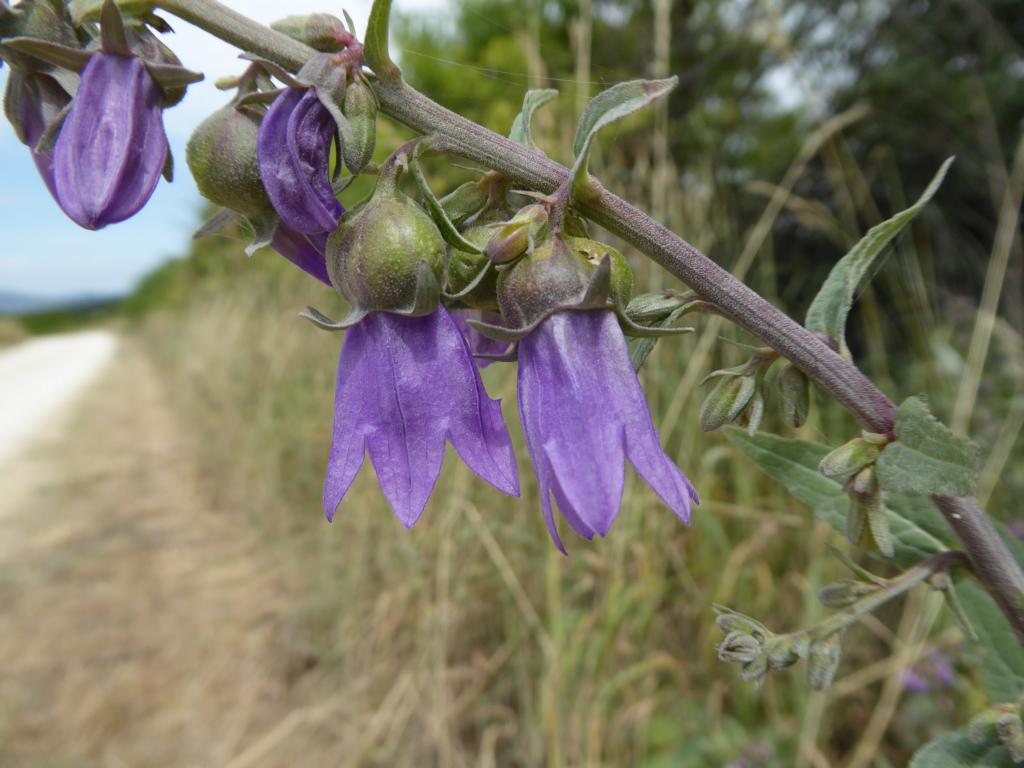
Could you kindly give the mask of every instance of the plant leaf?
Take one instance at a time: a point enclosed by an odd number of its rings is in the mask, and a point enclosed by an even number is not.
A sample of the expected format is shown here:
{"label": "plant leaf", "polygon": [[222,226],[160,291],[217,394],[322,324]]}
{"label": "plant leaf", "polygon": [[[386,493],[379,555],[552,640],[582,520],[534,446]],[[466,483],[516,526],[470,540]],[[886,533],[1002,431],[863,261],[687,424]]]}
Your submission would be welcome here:
{"label": "plant leaf", "polygon": [[963,579],[956,584],[955,589],[968,619],[978,635],[978,640],[970,644],[980,655],[978,667],[980,672],[982,687],[991,704],[1016,702],[1024,691],[1024,652],[1000,609],[984,589],[973,580]]}
{"label": "plant leaf", "polygon": [[881,486],[886,490],[913,493],[958,496],[972,493],[976,482],[977,447],[968,440],[954,433],[931,414],[925,401],[916,396],[905,400],[897,410],[894,432],[898,440],[886,446],[877,460],[876,470]]}
{"label": "plant leaf", "polygon": [[524,97],[522,109],[514,120],[509,134],[509,138],[519,144],[531,149],[536,149],[537,146],[532,137],[531,126],[533,114],[537,109],[553,99],[558,95],[558,91],[553,89],[532,89],[527,91]]}
{"label": "plant leaf", "polygon": [[444,208],[430,187],[426,179],[419,162],[419,155],[427,142],[421,142],[416,145],[409,165],[416,183],[427,205],[430,215],[441,232],[446,242],[459,250],[475,254],[481,253],[482,249],[462,236],[449,218]]}
{"label": "plant leaf", "polygon": [[595,96],[587,105],[580,118],[574,140],[575,162],[569,175],[574,193],[581,189],[586,180],[589,152],[595,137],[602,128],[647,106],[657,99],[669,93],[678,84],[678,76],[662,80],[636,80],[617,84]]}
{"label": "plant leaf", "polygon": [[[816,516],[844,535],[849,500],[841,484],[820,474],[818,468],[820,461],[830,451],[829,447],[809,442],[762,433],[751,436],[738,428],[727,428],[726,433],[729,440],[797,498],[811,508]],[[890,559],[901,567],[909,567],[929,556],[953,547],[952,535],[938,511],[927,499],[897,494],[888,494],[885,501],[893,542],[893,555]]]}
{"label": "plant leaf", "polygon": [[919,198],[912,206],[870,229],[866,235],[835,265],[809,308],[805,322],[808,330],[825,333],[836,340],[842,353],[849,356],[849,351],[845,339],[845,328],[848,314],[859,289],[876,259],[890,241],[909,223],[916,217],[937,191],[954,159],[950,157],[945,161]]}
{"label": "plant leaf", "polygon": [[1000,745],[994,734],[987,735],[984,741],[976,742],[970,737],[967,727],[944,734],[925,745],[913,756],[908,768],[1015,768],[1015,764],[1006,749]]}
{"label": "plant leaf", "polygon": [[389,51],[389,31],[392,0],[374,0],[371,9],[364,41],[364,57],[367,64],[381,81],[389,81],[398,80],[401,76],[400,70],[391,59]]}

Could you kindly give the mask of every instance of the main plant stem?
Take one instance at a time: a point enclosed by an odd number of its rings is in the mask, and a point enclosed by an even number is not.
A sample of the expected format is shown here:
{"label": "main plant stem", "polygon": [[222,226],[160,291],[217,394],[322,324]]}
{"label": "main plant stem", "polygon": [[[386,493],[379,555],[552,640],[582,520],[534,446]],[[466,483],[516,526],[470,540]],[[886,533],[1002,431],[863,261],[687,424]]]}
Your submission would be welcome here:
{"label": "main plant stem", "polygon": [[[578,207],[591,220],[635,246],[696,291],[705,300],[803,370],[855,416],[866,430],[891,434],[896,407],[854,365],[716,263],[652,218],[594,182]],[[394,69],[375,84],[382,112],[413,129],[440,137],[438,147],[496,170],[523,186],[549,194],[566,182],[568,170],[539,151],[531,150],[451,112],[406,84]],[[974,571],[1006,615],[1020,642],[1024,645],[1024,574],[974,498],[932,497],[962,543]],[[157,5],[243,50],[260,55],[294,71],[299,69],[316,51],[250,19],[213,0],[160,0]]]}

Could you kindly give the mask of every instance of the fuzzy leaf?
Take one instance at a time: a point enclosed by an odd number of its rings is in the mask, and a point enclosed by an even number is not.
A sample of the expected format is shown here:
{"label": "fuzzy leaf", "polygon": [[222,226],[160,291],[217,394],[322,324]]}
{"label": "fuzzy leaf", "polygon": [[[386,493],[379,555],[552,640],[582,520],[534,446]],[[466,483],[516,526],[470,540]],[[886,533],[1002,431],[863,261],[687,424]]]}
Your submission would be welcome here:
{"label": "fuzzy leaf", "polygon": [[978,641],[971,644],[980,654],[979,668],[982,687],[991,704],[1016,702],[1024,691],[1024,652],[1000,609],[984,589],[972,580],[965,579],[958,582],[955,588],[966,615],[978,636]]}
{"label": "fuzzy leaf", "polygon": [[509,138],[519,144],[531,149],[536,149],[537,146],[532,137],[531,126],[533,114],[537,109],[553,99],[558,95],[558,91],[553,89],[533,89],[527,91],[524,97],[522,109],[514,120],[509,134]]}
{"label": "fuzzy leaf", "polygon": [[420,142],[414,150],[409,165],[417,185],[424,199],[431,217],[441,232],[446,242],[459,250],[469,253],[478,254],[482,252],[481,248],[464,238],[449,218],[444,208],[430,187],[426,179],[419,162],[419,156],[426,143]]}
{"label": "fuzzy leaf", "polygon": [[925,745],[913,756],[908,768],[1015,768],[1015,764],[1006,749],[1000,745],[994,734],[990,734],[982,742],[974,742],[968,732],[966,728],[944,734]]}
{"label": "fuzzy leaf", "polygon": [[904,401],[897,411],[894,431],[898,440],[886,446],[877,460],[876,471],[882,487],[887,490],[911,493],[959,496],[972,493],[976,479],[977,447],[968,440],[957,435],[932,416],[924,400],[912,396]]}
{"label": "fuzzy leaf", "polygon": [[848,356],[849,352],[845,339],[845,328],[848,315],[860,287],[867,277],[876,259],[890,241],[909,223],[915,218],[936,193],[953,161],[952,157],[945,161],[919,198],[912,206],[870,229],[867,233],[833,268],[809,309],[805,321],[808,330],[825,333],[836,340],[842,353]]}
{"label": "fuzzy leaf", "polygon": [[[729,428],[726,433],[729,440],[798,499],[812,509],[817,517],[845,535],[849,500],[840,482],[823,476],[818,471],[819,462],[829,451],[829,447],[805,441],[761,433],[751,436],[739,429]],[[885,501],[893,545],[892,561],[901,567],[909,567],[929,556],[953,547],[952,535],[938,511],[927,499],[897,494],[887,494]]]}
{"label": "fuzzy leaf", "polygon": [[397,80],[401,76],[401,72],[391,59],[389,51],[389,38],[390,16],[392,0],[374,0],[370,13],[364,43],[364,55],[366,63],[381,81]]}
{"label": "fuzzy leaf", "polygon": [[570,173],[570,177],[574,192],[584,184],[586,178],[589,152],[595,137],[602,128],[647,106],[657,99],[669,93],[678,84],[678,76],[662,80],[636,80],[617,84],[597,95],[589,102],[581,115],[574,140],[575,162]]}

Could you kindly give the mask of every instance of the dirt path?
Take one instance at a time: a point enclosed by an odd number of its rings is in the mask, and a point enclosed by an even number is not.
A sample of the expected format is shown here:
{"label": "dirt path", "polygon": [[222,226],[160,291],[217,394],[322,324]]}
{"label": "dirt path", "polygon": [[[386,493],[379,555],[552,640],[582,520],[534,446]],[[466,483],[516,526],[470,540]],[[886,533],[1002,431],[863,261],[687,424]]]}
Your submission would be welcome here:
{"label": "dirt path", "polygon": [[291,591],[276,558],[257,542],[241,511],[217,511],[204,498],[189,438],[169,407],[160,381],[141,349],[123,342],[114,361],[32,448],[0,463],[0,606],[0,764],[7,766],[190,766],[226,766],[290,710],[286,685],[288,617],[284,603]]}

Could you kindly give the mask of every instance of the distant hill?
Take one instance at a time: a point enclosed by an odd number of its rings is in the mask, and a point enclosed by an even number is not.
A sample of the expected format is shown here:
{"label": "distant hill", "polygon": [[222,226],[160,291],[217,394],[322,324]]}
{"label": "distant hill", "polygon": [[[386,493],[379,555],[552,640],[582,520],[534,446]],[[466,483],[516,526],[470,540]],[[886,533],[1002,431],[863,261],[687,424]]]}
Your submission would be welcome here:
{"label": "distant hill", "polygon": [[119,296],[87,294],[81,294],[68,296],[41,296],[0,290],[0,316],[23,316],[55,311],[73,311],[94,309],[110,305],[119,300]]}

